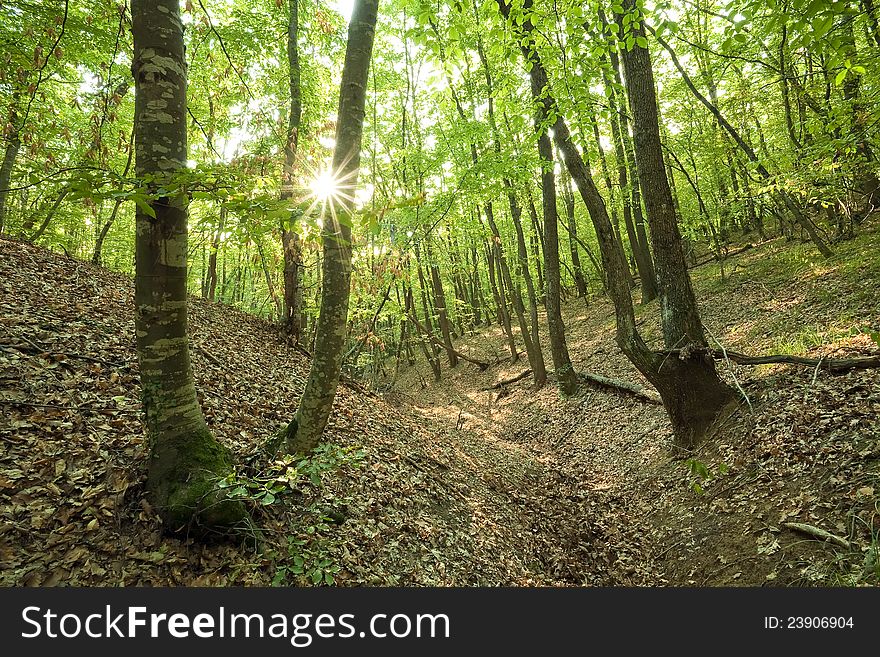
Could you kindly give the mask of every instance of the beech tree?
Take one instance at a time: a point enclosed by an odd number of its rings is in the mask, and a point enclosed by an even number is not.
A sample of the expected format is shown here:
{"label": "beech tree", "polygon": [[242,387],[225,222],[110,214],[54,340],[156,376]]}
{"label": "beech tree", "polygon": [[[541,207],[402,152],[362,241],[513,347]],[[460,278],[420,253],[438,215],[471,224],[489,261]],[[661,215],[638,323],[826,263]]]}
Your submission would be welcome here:
{"label": "beech tree", "polygon": [[225,499],[217,481],[231,472],[230,454],[210,433],[198,404],[190,360],[187,333],[187,193],[175,176],[185,169],[187,158],[187,75],[182,26],[178,0],[132,0],[132,30],[134,37],[133,75],[135,82],[135,172],[150,193],[149,201],[139,205],[136,217],[136,257],[135,294],[137,347],[144,412],[150,454],[147,484],[154,504],[169,531],[178,531],[196,525],[207,528],[231,527],[248,519],[242,503]]}
{"label": "beech tree", "polygon": [[286,441],[289,452],[308,452],[317,445],[329,418],[339,380],[344,347],[348,332],[348,314],[351,279],[352,236],[351,232],[355,190],[359,172],[367,83],[378,11],[378,0],[356,0],[351,18],[341,82],[332,172],[337,181],[338,191],[329,198],[329,206],[324,215],[322,232],[323,250],[321,304],[316,330],[316,339],[309,376],[294,419],[287,428]]}

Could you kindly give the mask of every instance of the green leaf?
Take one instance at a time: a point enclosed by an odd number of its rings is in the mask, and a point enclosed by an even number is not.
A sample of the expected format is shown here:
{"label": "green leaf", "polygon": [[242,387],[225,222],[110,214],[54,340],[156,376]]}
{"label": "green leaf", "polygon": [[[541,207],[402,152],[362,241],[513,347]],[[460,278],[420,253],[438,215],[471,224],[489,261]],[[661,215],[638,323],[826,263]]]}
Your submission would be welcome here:
{"label": "green leaf", "polygon": [[643,48],[647,49],[648,47],[648,43],[647,38],[642,36],[638,36],[635,41],[637,45]]}
{"label": "green leaf", "polygon": [[835,85],[840,85],[843,81],[845,78],[847,74],[847,69],[844,69],[839,72],[835,78]]}
{"label": "green leaf", "polygon": [[145,196],[138,194],[131,194],[131,200],[133,200],[140,211],[152,218],[156,219],[156,214],[154,209],[148,204]]}
{"label": "green leaf", "polygon": [[310,574],[311,580],[313,584],[318,585],[322,580],[323,574],[320,570],[316,568],[316,569],[312,570]]}
{"label": "green leaf", "polygon": [[310,479],[311,483],[315,486],[320,486],[321,484],[321,480],[320,475],[316,472],[312,472],[310,475]]}

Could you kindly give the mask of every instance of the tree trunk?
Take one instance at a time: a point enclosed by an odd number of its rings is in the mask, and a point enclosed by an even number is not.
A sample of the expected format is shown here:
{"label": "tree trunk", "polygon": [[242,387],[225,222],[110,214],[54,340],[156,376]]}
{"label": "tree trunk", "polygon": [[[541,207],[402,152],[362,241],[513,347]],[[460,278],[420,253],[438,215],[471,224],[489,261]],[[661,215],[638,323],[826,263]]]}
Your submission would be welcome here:
{"label": "tree trunk", "polygon": [[452,342],[449,319],[446,304],[446,298],[440,273],[439,267],[433,259],[433,255],[430,248],[430,242],[426,242],[426,251],[430,264],[428,265],[434,302],[434,306],[438,316],[438,323],[449,363],[450,368],[455,368],[458,364],[458,358]]}
{"label": "tree trunk", "polygon": [[578,242],[577,225],[575,211],[575,200],[571,188],[571,179],[566,169],[563,168],[561,190],[566,212],[568,223],[569,245],[572,263],[572,272],[576,288],[579,296],[588,302],[588,290],[585,277],[582,268],[578,248]]}
{"label": "tree trunk", "polygon": [[318,444],[330,415],[338,384],[343,350],[346,338],[351,275],[351,231],[354,195],[359,169],[368,76],[378,10],[378,0],[356,0],[353,9],[340,88],[340,95],[333,163],[333,171],[342,192],[330,199],[330,215],[324,218],[323,235],[322,291],[313,358],[306,386],[295,417],[287,431],[287,450],[292,453],[308,453]]}
{"label": "tree trunk", "polygon": [[[116,199],[110,215],[108,219],[104,224],[96,240],[92,258],[93,265],[101,265],[103,244],[109,231],[116,219],[119,210],[123,202],[123,199]],[[128,153],[126,163],[122,176],[127,177],[129,173],[133,159],[134,149],[134,131],[133,128],[130,137],[128,147]]]}
{"label": "tree trunk", "polygon": [[[633,118],[636,158],[650,224],[659,289],[662,332],[665,344],[671,349],[673,344],[705,346],[706,340],[696,301],[688,274],[664,163],[659,130],[658,111],[652,66],[648,49],[636,44],[631,50],[624,48],[623,53],[627,93]],[[736,399],[734,391],[718,377],[713,363],[704,358],[686,358],[662,365],[673,375],[658,379],[655,383],[672,420],[678,447],[685,450],[693,449],[714,420]],[[635,0],[624,0],[625,11],[633,12]],[[632,30],[633,36],[643,38],[642,27]],[[624,29],[621,14],[617,23]]]}
{"label": "tree trunk", "polygon": [[3,234],[6,217],[6,209],[11,183],[12,173],[21,144],[18,122],[18,111],[19,94],[14,92],[8,122],[11,129],[6,136],[7,141],[2,162],[0,166],[0,234]]}
{"label": "tree trunk", "polygon": [[[629,133],[629,120],[623,105],[626,101],[619,101],[617,87],[622,86],[619,57],[616,43],[611,42],[608,47],[613,81],[607,73],[602,72],[610,107],[610,120],[618,167],[618,175],[623,201],[623,209],[624,221],[633,257],[639,276],[642,304],[648,303],[657,297],[657,284],[656,275],[644,228],[644,220],[641,208],[640,183],[637,172],[632,142]],[[600,8],[599,17],[603,26],[608,24],[604,12]]]}
{"label": "tree trunk", "polygon": [[[288,77],[290,100],[287,132],[284,153],[281,196],[282,200],[290,200],[295,198],[295,170],[302,111],[301,92],[301,78],[298,47],[298,0],[290,0],[287,40],[287,49],[289,69]],[[296,227],[300,214],[298,210],[292,210],[287,220],[283,222],[280,228],[284,261],[283,280],[283,307],[281,315],[281,327],[286,336],[296,344],[300,341],[302,329],[301,320],[303,306],[302,299],[302,251],[299,233]]]}
{"label": "tree trunk", "polygon": [[[541,121],[553,116],[554,137],[591,216],[601,251],[604,269],[607,273],[609,292],[615,307],[618,345],[631,361],[659,390],[676,433],[676,443],[681,446],[693,446],[700,440],[717,415],[719,390],[716,373],[701,367],[692,367],[689,361],[670,359],[666,360],[652,353],[638,332],[629,288],[626,283],[624,254],[615,238],[604,202],[594,183],[552,95],[544,93],[538,104]],[[550,89],[549,81],[542,63],[536,52],[531,35],[533,28],[528,21],[523,21],[517,30],[524,56],[531,62],[530,76],[535,87],[540,90]],[[510,21],[511,8],[502,0],[497,1],[503,15]],[[657,142],[659,149],[659,131],[655,123],[654,129],[658,131]],[[726,395],[729,389],[719,389]],[[665,322],[671,314],[667,310]],[[530,0],[526,0],[526,7],[530,6]]]}
{"label": "tree trunk", "polygon": [[519,284],[513,280],[503,247],[498,229],[494,219],[494,215],[491,202],[486,204],[485,213],[493,238],[496,262],[499,266],[503,280],[516,315],[526,352],[533,371],[536,387],[542,386],[546,381],[546,368],[540,346],[535,344],[526,315]]}
{"label": "tree trunk", "polygon": [[40,239],[48,227],[70,190],[68,187],[60,191],[56,199],[47,213],[43,221],[36,231],[30,236],[26,238],[29,242],[35,242]]}
{"label": "tree trunk", "polygon": [[[165,197],[150,199],[151,215],[139,206],[136,213],[136,333],[143,402],[150,451],[147,486],[153,504],[169,531],[188,530],[195,524],[207,527],[233,526],[248,519],[242,503],[228,499],[216,484],[232,471],[230,453],[214,439],[206,425],[198,403],[190,361],[187,334],[187,195],[180,189]],[[132,71],[136,83],[135,116],[136,172],[154,191],[163,184],[177,186],[169,176],[184,170],[187,158],[186,65],[178,0],[133,0],[131,5],[134,48]]]}

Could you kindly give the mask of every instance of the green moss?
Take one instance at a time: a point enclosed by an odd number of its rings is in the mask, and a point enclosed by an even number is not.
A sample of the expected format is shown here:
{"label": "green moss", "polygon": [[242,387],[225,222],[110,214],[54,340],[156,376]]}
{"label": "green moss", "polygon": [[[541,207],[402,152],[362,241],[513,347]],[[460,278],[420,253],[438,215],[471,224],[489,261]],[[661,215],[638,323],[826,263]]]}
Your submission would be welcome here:
{"label": "green moss", "polygon": [[169,531],[201,532],[205,530],[230,529],[248,524],[248,514],[242,502],[227,499],[223,490],[218,487],[217,481],[232,471],[230,454],[206,429],[192,433],[155,439],[148,474],[148,488],[153,502]]}

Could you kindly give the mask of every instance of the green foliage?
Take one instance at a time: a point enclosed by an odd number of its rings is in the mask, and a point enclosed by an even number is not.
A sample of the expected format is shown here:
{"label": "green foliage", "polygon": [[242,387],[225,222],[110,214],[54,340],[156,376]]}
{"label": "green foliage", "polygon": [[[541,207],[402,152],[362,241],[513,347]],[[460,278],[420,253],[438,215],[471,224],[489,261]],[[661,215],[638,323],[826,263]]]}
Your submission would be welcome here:
{"label": "green foliage", "polygon": [[292,493],[302,493],[304,488],[312,487],[317,488],[322,485],[322,475],[346,467],[357,467],[366,455],[362,449],[351,446],[347,447],[326,443],[322,443],[308,455],[304,456],[287,455],[274,460],[261,472],[249,476],[235,471],[219,481],[218,486],[225,491],[228,498],[263,506],[273,504]]}
{"label": "green foliage", "polygon": [[689,458],[684,463],[691,478],[690,485],[694,492],[701,496],[704,492],[703,484],[707,481],[727,474],[729,469],[727,465],[723,463],[719,464],[714,472],[703,462],[695,458]]}
{"label": "green foliage", "polygon": [[324,585],[331,586],[335,584],[335,575],[342,569],[328,554],[326,538],[322,536],[330,530],[329,518],[318,516],[318,520],[313,524],[307,524],[298,536],[288,538],[287,553],[276,565],[272,580],[272,586],[307,585],[317,586]]}

